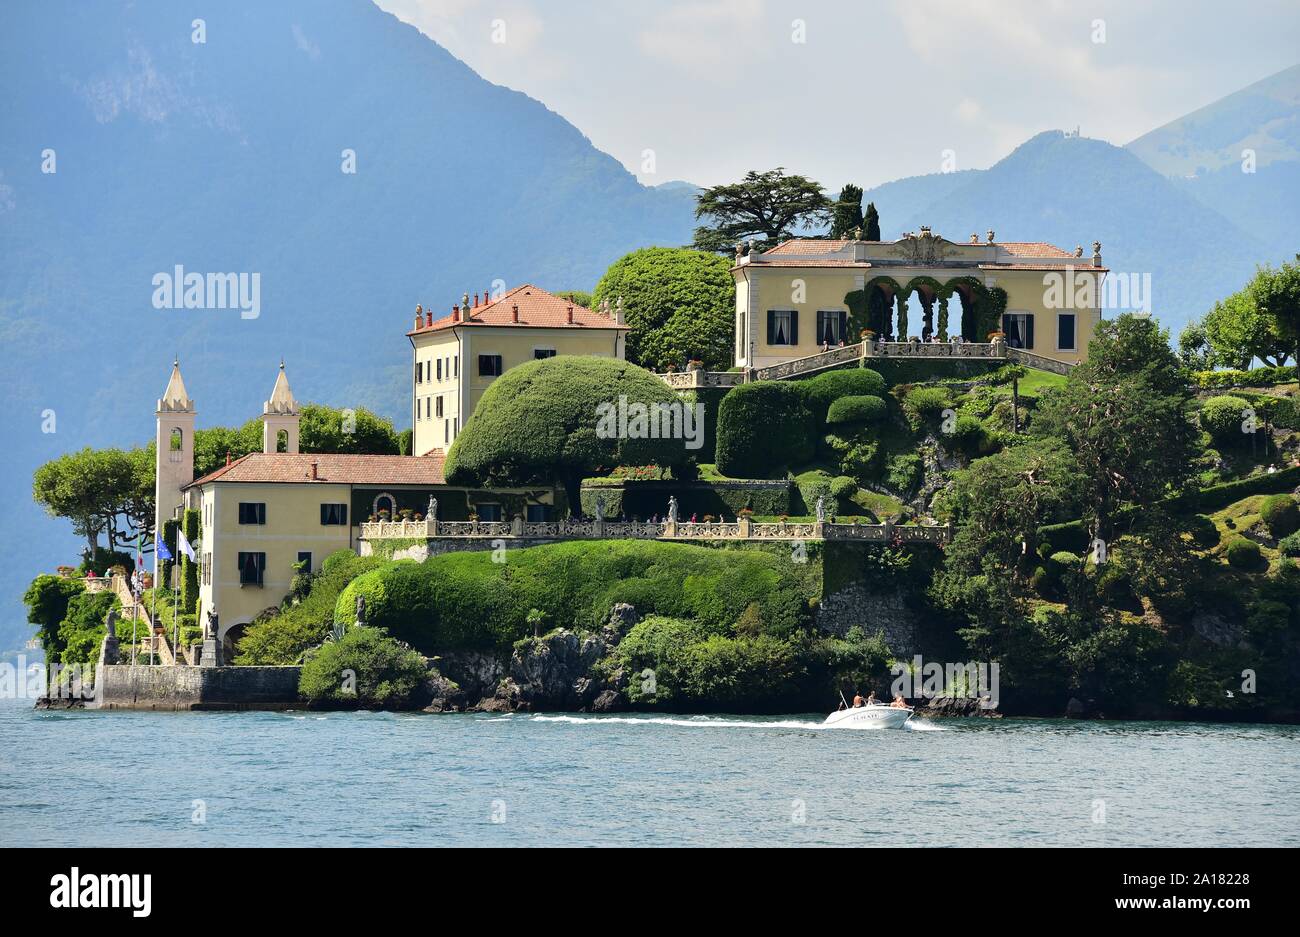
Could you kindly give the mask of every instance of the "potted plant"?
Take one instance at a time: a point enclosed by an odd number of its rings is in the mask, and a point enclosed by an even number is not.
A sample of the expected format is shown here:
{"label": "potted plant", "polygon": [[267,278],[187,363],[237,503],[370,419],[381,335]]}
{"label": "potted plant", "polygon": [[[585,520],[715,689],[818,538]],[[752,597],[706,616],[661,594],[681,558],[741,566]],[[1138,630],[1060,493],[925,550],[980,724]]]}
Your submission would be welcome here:
{"label": "potted plant", "polygon": [[398,511],[403,521],[407,521],[411,519],[413,513],[413,509],[409,508],[403,508]]}
{"label": "potted plant", "polygon": [[385,509],[380,509],[378,513],[380,522],[386,522],[389,518],[389,511],[386,507]]}
{"label": "potted plant", "polygon": [[702,370],[703,366],[702,360],[695,358],[693,358],[688,361],[687,369],[690,371],[695,371]]}
{"label": "potted plant", "polygon": [[71,578],[75,576],[77,571],[75,567],[64,565],[56,566],[56,574],[62,578]]}
{"label": "potted plant", "polygon": [[995,342],[1006,338],[1006,333],[1001,330],[995,330],[987,334],[988,340],[990,342]]}

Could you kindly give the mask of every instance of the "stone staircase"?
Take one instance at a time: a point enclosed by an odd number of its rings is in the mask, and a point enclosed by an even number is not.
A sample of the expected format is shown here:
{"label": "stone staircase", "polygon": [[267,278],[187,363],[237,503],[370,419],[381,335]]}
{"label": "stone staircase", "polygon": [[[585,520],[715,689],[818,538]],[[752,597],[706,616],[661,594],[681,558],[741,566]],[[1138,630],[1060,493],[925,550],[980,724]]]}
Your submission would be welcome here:
{"label": "stone staircase", "polygon": [[[121,575],[113,575],[110,580],[110,589],[118,598],[122,606],[122,621],[119,625],[120,630],[124,623],[128,629],[132,621],[137,622],[137,634],[143,644],[151,648],[162,664],[171,665],[176,664],[176,653],[172,646],[170,636],[165,633],[158,635],[153,634],[154,624],[147,607],[137,601],[131,591],[128,578]],[[196,664],[187,648],[181,648],[181,658],[183,662],[192,666]],[[119,640],[129,640],[129,630],[124,633],[119,630]]]}

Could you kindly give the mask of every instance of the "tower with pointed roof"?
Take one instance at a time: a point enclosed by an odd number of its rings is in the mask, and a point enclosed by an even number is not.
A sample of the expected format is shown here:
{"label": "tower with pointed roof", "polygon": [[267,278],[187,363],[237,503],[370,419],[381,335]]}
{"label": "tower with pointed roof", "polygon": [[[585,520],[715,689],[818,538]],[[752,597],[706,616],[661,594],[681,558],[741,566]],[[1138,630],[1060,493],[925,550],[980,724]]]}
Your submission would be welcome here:
{"label": "tower with pointed roof", "polygon": [[263,452],[269,454],[277,453],[279,432],[283,430],[286,435],[286,454],[299,454],[300,417],[298,406],[291,392],[282,359],[280,369],[270,399],[265,402],[262,416],[263,426]]}
{"label": "tower with pointed roof", "polygon": [[[173,367],[163,397],[157,401],[156,416],[156,438],[155,535],[160,538],[166,520],[171,519],[184,500],[183,487],[194,480],[194,436],[196,412],[193,400],[189,398],[179,367],[178,360],[174,360]],[[158,573],[158,561],[155,554],[155,578]]]}

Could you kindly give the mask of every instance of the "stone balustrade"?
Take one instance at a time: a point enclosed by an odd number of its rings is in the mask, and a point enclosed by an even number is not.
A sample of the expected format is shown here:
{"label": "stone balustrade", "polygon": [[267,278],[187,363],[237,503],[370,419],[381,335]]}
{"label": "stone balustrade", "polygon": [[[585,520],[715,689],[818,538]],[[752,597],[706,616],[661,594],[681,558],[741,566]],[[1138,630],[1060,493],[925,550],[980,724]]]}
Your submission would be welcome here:
{"label": "stone balustrade", "polygon": [[602,539],[615,540],[620,539],[706,541],[791,541],[795,540],[858,541],[886,543],[947,543],[952,533],[948,525],[855,524],[822,522],[790,522],[756,523],[743,515],[733,522],[632,522],[586,519],[571,519],[549,522],[526,522],[520,518],[507,522],[418,521],[370,522],[361,524],[360,539],[368,541],[391,539],[485,539],[516,539],[528,541]]}

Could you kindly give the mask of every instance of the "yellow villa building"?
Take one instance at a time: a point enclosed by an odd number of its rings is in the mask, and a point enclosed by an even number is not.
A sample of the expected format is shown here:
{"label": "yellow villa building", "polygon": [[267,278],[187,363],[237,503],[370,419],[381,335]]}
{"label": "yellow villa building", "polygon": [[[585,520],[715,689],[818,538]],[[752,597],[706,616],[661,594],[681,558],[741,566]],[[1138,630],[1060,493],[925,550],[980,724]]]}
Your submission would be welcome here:
{"label": "yellow villa building", "polygon": [[738,249],[732,272],[736,283],[735,364],[743,368],[760,368],[811,355],[829,347],[862,341],[860,322],[885,341],[944,341],[987,342],[991,332],[1002,331],[1008,346],[1061,362],[1076,363],[1084,359],[1094,330],[1101,317],[1102,281],[1106,273],[1097,241],[1088,259],[1080,246],[1071,253],[1043,242],[998,242],[990,230],[984,240],[973,234],[968,243],[953,243],[924,227],[895,241],[790,239],[767,251]]}
{"label": "yellow villa building", "polygon": [[417,307],[414,328],[407,333],[412,349],[412,406],[413,452],[419,454],[449,447],[472,414],[487,387],[505,371],[524,362],[561,355],[584,355],[624,359],[627,329],[621,309],[593,311],[527,283],[489,301],[488,294],[465,295],[449,314],[435,320],[432,311]]}

